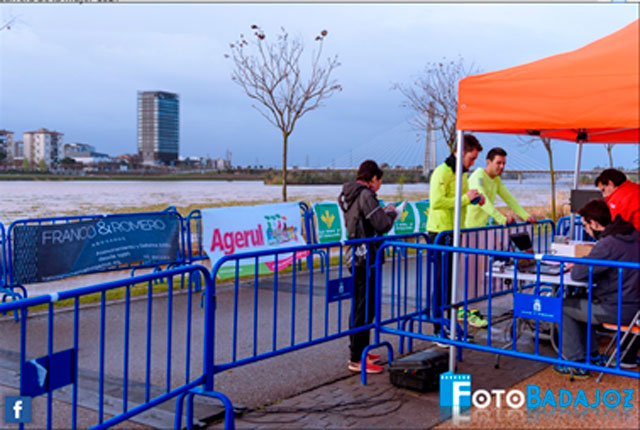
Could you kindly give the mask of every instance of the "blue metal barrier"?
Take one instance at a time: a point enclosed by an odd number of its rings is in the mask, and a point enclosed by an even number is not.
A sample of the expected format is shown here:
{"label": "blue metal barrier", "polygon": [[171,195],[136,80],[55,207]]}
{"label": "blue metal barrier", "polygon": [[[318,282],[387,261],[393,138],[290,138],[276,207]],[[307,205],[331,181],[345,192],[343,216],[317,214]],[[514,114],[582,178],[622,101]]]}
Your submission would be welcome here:
{"label": "blue metal barrier", "polygon": [[[315,223],[316,222],[314,210],[304,201],[299,202],[304,225],[304,234],[306,241],[306,243],[310,245],[319,243],[318,240]],[[314,250],[309,255],[306,261],[308,270],[310,267],[310,262],[317,254],[320,258],[320,269],[321,273],[324,272],[324,250]],[[302,261],[301,260],[297,263],[301,265]]]}
{"label": "blue metal barrier", "polygon": [[186,236],[187,241],[186,243],[187,257],[186,261],[189,263],[202,260],[209,258],[203,250],[202,223],[202,215],[200,209],[195,209],[190,212],[185,220],[187,233]]}
{"label": "blue metal barrier", "polygon": [[[501,251],[511,250],[511,244],[509,240],[510,234],[522,232],[526,232],[530,235],[535,253],[550,253],[554,235],[554,224],[552,220],[546,219],[533,224],[524,222],[505,225],[496,225],[461,229],[461,247]],[[489,262],[489,257],[485,255],[474,255],[469,264],[470,268],[467,274],[469,284],[474,287],[468,291],[470,298],[487,297],[489,285],[486,272]],[[452,246],[452,230],[440,232],[436,237],[433,244]],[[503,291],[509,288],[503,281],[492,284],[493,292]],[[444,254],[445,260],[445,267],[450,267],[452,263],[448,259],[449,254]],[[443,295],[448,296],[448,288],[444,288]]]}
{"label": "blue metal barrier", "polygon": [[181,250],[181,264],[187,262],[186,234],[187,230],[186,221],[184,217],[180,214],[175,206],[171,205],[163,210],[165,212],[169,212],[176,213],[180,216],[181,222],[181,245],[182,243]]}
{"label": "blue metal barrier", "polygon": [[303,226],[307,245],[317,243],[317,238],[315,234],[314,217],[313,211],[311,207],[304,201],[300,201],[299,204],[301,210],[301,214],[303,218]]}
{"label": "blue metal barrier", "polygon": [[[12,222],[8,229],[7,238],[7,245],[6,252],[8,256],[7,273],[7,286],[16,294],[14,289],[20,289],[22,292],[21,297],[27,297],[27,292],[23,285],[15,279],[15,272],[14,261],[16,258],[14,246],[16,239],[16,229],[27,227],[36,227],[56,225],[64,225],[86,221],[110,220],[130,216],[162,215],[166,216],[167,212],[176,217],[179,223],[178,249],[175,257],[166,261],[157,261],[151,262],[143,261],[139,262],[122,264],[96,270],[91,270],[83,273],[88,273],[105,272],[117,270],[132,269],[132,277],[133,271],[137,268],[152,267],[158,267],[159,265],[184,264],[184,224],[182,216],[177,212],[173,210],[167,210],[159,212],[136,213],[101,215],[92,215],[25,219],[17,220]],[[60,278],[64,277],[63,273]]]}
{"label": "blue metal barrier", "polygon": [[0,292],[4,289],[7,284],[7,268],[6,245],[6,241],[4,225],[0,221],[0,251],[1,255],[0,262],[1,266],[0,279]]}
{"label": "blue metal barrier", "polygon": [[[389,240],[403,240],[428,241],[427,235],[420,233],[413,234],[336,242],[245,253],[225,256],[216,262],[212,270],[214,289],[218,270],[225,264],[236,265],[236,275],[233,280],[233,304],[227,303],[233,310],[227,320],[216,319],[217,335],[232,340],[228,348],[216,350],[215,374],[234,368],[371,329],[372,323],[353,328],[353,300],[354,276],[343,272],[354,269],[353,258],[350,266],[346,264],[345,246],[351,253],[358,245],[365,245],[369,250],[374,243]],[[295,262],[296,254],[324,250],[325,270],[323,275],[314,270],[314,260],[311,260],[308,273],[300,272],[294,264],[290,273],[274,272],[272,278],[260,277],[257,270],[261,258],[273,257],[277,268],[278,259],[291,254]],[[240,288],[239,268],[243,260],[247,260],[256,267],[254,275],[242,281],[250,287]],[[259,313],[259,302],[272,304],[267,312]],[[365,267],[373,266],[373,254],[367,253]],[[365,306],[373,299],[366,290]],[[405,287],[394,283],[390,288],[394,291]],[[367,310],[364,320],[373,321],[374,315],[369,315]],[[368,269],[366,273],[367,282],[374,282]],[[306,294],[304,301],[300,300],[300,294]],[[222,332],[220,327],[228,327],[228,331]],[[407,258],[407,253],[403,253],[403,258]],[[338,257],[332,261],[331,255]]]}
{"label": "blue metal barrier", "polygon": [[[627,323],[621,319],[622,306],[621,297],[624,270],[640,270],[640,263],[530,254],[436,245],[428,245],[398,242],[386,242],[378,251],[377,260],[375,341],[367,350],[387,343],[380,343],[380,335],[386,333],[411,338],[438,342],[464,348],[550,363],[604,372],[639,379],[640,373],[620,369],[620,352],[621,326]],[[381,281],[384,275],[384,267],[381,263],[385,248],[393,248],[395,252],[410,250],[416,252],[448,254],[456,253],[461,256],[464,273],[463,294],[456,301],[448,306],[444,300],[436,305],[442,309],[441,324],[449,324],[445,316],[448,310],[457,319],[457,309],[464,309],[464,319],[458,323],[452,339],[442,334],[426,334],[422,329],[414,330],[412,325],[407,329],[407,321],[417,321],[421,327],[423,322],[428,322],[429,304],[425,298],[430,297],[434,286],[430,276],[426,275],[426,282],[420,281],[417,288],[422,289],[422,293],[416,292],[413,306],[395,309],[400,312],[383,311],[381,304]],[[562,340],[563,332],[562,321],[565,296],[573,290],[580,289],[585,292],[589,303],[587,321],[591,321],[593,280],[593,269],[597,266],[603,266],[618,271],[617,335],[616,344],[618,348],[616,367],[606,368],[591,361],[589,348],[591,337],[592,322],[587,323],[586,359],[582,362],[564,360],[562,353]],[[470,289],[467,275],[470,256],[486,256],[489,260],[489,268],[493,268],[493,261],[513,259],[513,268],[507,268],[513,281],[510,288],[494,293],[492,288],[488,289],[486,297],[470,300],[468,293]],[[543,261],[558,264],[562,273],[568,263],[589,265],[589,282],[583,286],[571,287],[572,282],[558,275],[554,278],[542,275],[540,269]],[[475,330],[475,339],[469,338],[468,311],[472,303],[477,303],[486,299],[488,328]],[[546,355],[540,352],[541,325],[556,324],[559,338],[557,355]],[[518,327],[521,320],[535,322],[534,336],[534,352],[522,351],[517,343]],[[512,294],[512,314],[507,313],[507,318],[496,318],[493,302],[500,297],[508,300],[508,294]],[[526,276],[516,269],[519,262],[532,260],[537,267],[532,281],[522,282]],[[510,328],[504,334],[512,336],[504,345],[497,345],[500,341],[492,338],[492,333],[499,332],[500,325],[511,323]],[[437,270],[429,266],[434,258],[428,259],[427,267],[420,267],[424,260],[418,257],[415,270],[420,273]],[[495,281],[496,274],[493,269],[488,270],[489,285]],[[407,301],[406,292],[398,290],[398,301]],[[553,286],[554,294],[548,294],[550,282]],[[479,334],[486,334],[486,339],[479,340]],[[405,272],[391,276],[406,277]],[[397,267],[392,266],[391,270],[403,270]],[[362,378],[366,383],[366,375],[363,371]]]}
{"label": "blue metal barrier", "polygon": [[[486,238],[494,239],[491,243],[486,243],[485,247],[489,245],[491,250],[510,250],[509,235],[513,233],[526,232],[531,236],[535,252],[544,253],[549,252],[551,244],[556,230],[553,221],[549,219],[543,219],[534,224],[523,222],[505,225],[496,225],[473,228],[465,228],[461,229],[461,243],[467,240],[467,244],[479,244],[479,239]],[[453,234],[453,230],[448,230],[439,233],[433,244],[450,245],[450,240],[446,239]]]}
{"label": "blue metal barrier", "polygon": [[569,232],[570,228],[571,216],[565,216],[560,218],[557,223],[556,230],[555,234],[561,236],[569,236],[570,240],[583,241],[594,241],[594,239],[585,232],[581,219],[580,215],[575,215],[574,228],[572,233]]}
{"label": "blue metal barrier", "polygon": [[[44,417],[44,422],[34,422],[36,426],[51,428],[54,421],[63,427],[103,429],[118,424],[173,398],[200,394],[219,397],[227,407],[231,405],[225,395],[213,392],[213,352],[215,335],[213,313],[215,297],[209,272],[203,266],[184,266],[177,269],[1,304],[0,312],[20,311],[19,343],[9,339],[11,332],[4,330],[2,348],[8,350],[19,347],[20,395],[34,398],[32,409],[46,410],[46,414],[34,414],[33,417]],[[204,313],[190,304],[195,298],[190,281],[188,290],[180,293],[173,279],[185,275],[205,282],[206,306]],[[71,413],[59,411],[54,418],[53,395],[70,397]],[[78,406],[97,410],[96,422],[87,423],[88,415],[78,416]],[[203,326],[202,356],[195,359],[192,351],[200,348],[199,340],[193,340]],[[107,305],[107,295],[122,294],[124,303]],[[166,292],[161,295],[153,293],[157,279],[166,282]],[[99,302],[99,308],[80,305],[89,295]],[[192,371],[192,363],[202,359],[202,373]],[[233,414],[229,407],[226,411],[228,428],[233,428]],[[134,288],[140,290],[147,302],[133,299]],[[69,312],[53,312],[56,306],[62,305],[67,300]],[[182,408],[179,402],[175,422],[180,425]],[[35,306],[46,307],[44,311],[33,310]],[[97,403],[93,391],[97,386]]]}

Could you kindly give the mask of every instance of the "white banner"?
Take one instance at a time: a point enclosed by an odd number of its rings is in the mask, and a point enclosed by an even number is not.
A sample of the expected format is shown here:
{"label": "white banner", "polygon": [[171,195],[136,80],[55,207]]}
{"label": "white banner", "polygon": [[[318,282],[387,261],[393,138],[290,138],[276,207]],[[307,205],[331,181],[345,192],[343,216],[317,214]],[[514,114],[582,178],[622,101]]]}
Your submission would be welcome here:
{"label": "white banner", "polygon": [[[223,256],[232,254],[305,245],[302,233],[301,218],[299,204],[295,202],[248,206],[202,209],[203,246],[213,265]],[[259,273],[271,273],[275,271],[275,255],[260,257]],[[218,276],[222,278],[233,277],[235,273],[235,263],[231,262],[230,266],[226,264],[218,271]],[[245,259],[241,264],[240,275],[255,274],[254,262]],[[278,258],[278,271],[292,264],[293,254],[286,255],[280,254]],[[296,253],[296,260],[308,256],[308,251]]]}

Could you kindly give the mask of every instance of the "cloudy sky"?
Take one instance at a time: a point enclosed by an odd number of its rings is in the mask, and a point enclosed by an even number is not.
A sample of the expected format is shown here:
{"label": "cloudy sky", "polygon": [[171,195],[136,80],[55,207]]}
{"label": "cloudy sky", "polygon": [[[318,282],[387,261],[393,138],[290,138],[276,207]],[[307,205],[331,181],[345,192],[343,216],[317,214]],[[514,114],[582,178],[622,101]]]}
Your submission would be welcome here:
{"label": "cloudy sky", "polygon": [[[324,107],[302,118],[290,140],[290,164],[315,167],[358,162],[362,153],[394,164],[421,165],[420,145],[407,123],[412,113],[401,107],[402,95],[390,89],[393,83],[410,83],[430,61],[461,56],[486,72],[501,69],[578,48],[623,27],[638,17],[638,4],[212,4],[1,4],[0,11],[2,22],[17,17],[10,30],[0,32],[0,127],[15,132],[20,138],[23,132],[45,127],[65,133],[65,141],[95,144],[98,150],[112,155],[137,151],[136,98],[138,90],[165,90],[180,94],[180,155],[222,157],[229,148],[235,164],[280,165],[280,133],[255,110],[242,90],[230,80],[231,62],[223,56],[240,33],[249,34],[251,24],[258,24],[270,35],[283,27],[312,47],[312,38],[322,29],[329,30],[324,52],[338,55],[342,65],[334,73],[344,90],[327,101]],[[515,137],[497,138],[489,135],[483,139],[490,144],[496,142],[526,156],[534,167],[547,162],[539,147],[524,147]],[[636,144],[614,148],[614,164],[632,167],[638,156]],[[558,142],[558,168],[572,169],[575,144]],[[606,153],[601,146],[587,148],[583,168],[606,164]],[[442,161],[444,150],[439,150],[438,161]]]}

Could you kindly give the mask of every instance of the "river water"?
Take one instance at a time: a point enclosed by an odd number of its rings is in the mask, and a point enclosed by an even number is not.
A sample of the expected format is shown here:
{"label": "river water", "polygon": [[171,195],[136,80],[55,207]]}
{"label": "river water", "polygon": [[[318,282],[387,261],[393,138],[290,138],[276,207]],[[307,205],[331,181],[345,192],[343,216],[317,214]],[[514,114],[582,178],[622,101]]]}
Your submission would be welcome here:
{"label": "river water", "polygon": [[[194,205],[203,208],[211,205],[232,204],[251,204],[280,201],[281,186],[264,184],[258,181],[8,181],[0,183],[0,220],[6,226],[15,219],[84,214],[108,213],[115,211],[143,209],[153,205],[185,207]],[[550,185],[548,179],[537,179],[533,178],[522,182],[507,180],[506,185],[523,206],[547,206],[550,202]],[[335,200],[341,191],[341,185],[288,186],[288,197],[290,201],[308,201]],[[380,198],[387,200],[396,199],[400,196],[410,200],[426,199],[428,192],[428,184],[383,184],[378,194]],[[557,186],[559,203],[566,201],[572,180],[562,178]],[[502,204],[498,198],[497,207]]]}

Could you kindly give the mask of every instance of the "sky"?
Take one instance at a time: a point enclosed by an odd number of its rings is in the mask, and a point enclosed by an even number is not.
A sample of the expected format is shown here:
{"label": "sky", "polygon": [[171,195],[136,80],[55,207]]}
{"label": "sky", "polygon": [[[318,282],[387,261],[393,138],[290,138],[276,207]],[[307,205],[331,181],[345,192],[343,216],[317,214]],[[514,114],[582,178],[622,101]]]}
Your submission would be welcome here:
{"label": "sky", "polygon": [[[309,61],[314,38],[322,28],[329,31],[323,48],[326,55],[337,54],[341,64],[333,74],[344,89],[325,102],[324,106],[301,117],[290,139],[289,165],[322,167],[358,164],[363,156],[391,164],[422,165],[422,141],[408,125],[413,113],[401,105],[404,96],[390,88],[395,83],[412,83],[429,62],[460,57],[487,73],[578,48],[619,29],[638,18],[638,5],[621,3],[575,4],[289,4],[142,3],[137,4],[0,4],[0,23],[16,17],[10,30],[0,31],[0,128],[14,131],[18,140],[24,132],[44,127],[63,132],[65,142],[83,142],[111,155],[137,152],[137,91],[159,90],[174,92],[180,95],[180,156],[224,157],[229,149],[234,164],[281,166],[281,133],[255,110],[241,88],[231,81],[232,62],[223,56],[240,34],[250,34],[250,25],[259,24],[269,37],[283,27],[293,36],[302,39],[306,47],[304,61]],[[539,144],[524,145],[516,136],[479,136],[482,143],[499,144],[523,159],[521,168],[546,165],[546,154]],[[617,145],[613,151],[615,166],[636,167],[638,157],[638,145]],[[574,169],[575,144],[560,141],[556,146],[556,169]],[[586,145],[582,168],[608,165],[606,152],[601,145]],[[441,163],[446,151],[439,144],[437,161]]]}

